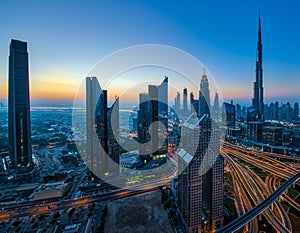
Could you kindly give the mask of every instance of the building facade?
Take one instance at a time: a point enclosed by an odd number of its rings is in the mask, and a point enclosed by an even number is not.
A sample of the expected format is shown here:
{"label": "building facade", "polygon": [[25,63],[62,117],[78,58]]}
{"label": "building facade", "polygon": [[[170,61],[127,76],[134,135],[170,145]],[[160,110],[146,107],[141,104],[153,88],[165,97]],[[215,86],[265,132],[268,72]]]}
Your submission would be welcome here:
{"label": "building facade", "polygon": [[262,142],[269,145],[274,146],[278,146],[282,145],[283,141],[283,131],[282,127],[270,126],[264,126],[263,128],[262,135]]}
{"label": "building facade", "polygon": [[[168,77],[165,77],[160,85],[148,85],[148,93],[141,93],[139,100],[139,108],[137,120],[138,122],[138,141],[140,142],[139,151],[141,155],[141,160],[150,160],[152,155],[159,154],[166,154],[168,147]],[[163,130],[161,126],[164,126]],[[161,144],[162,141],[162,147]]]}
{"label": "building facade", "polygon": [[[215,230],[223,225],[223,202],[224,170],[224,163],[222,158],[219,153],[220,149],[219,139],[220,135],[219,128],[214,124],[208,114],[203,115],[200,119],[193,112],[190,117],[182,124],[182,134],[181,145],[179,153],[179,170],[182,171],[178,176],[178,204],[181,216],[185,224],[186,232],[191,233],[199,233],[205,230]],[[208,222],[202,220],[208,218]]]}
{"label": "building facade", "polygon": [[247,139],[251,141],[258,142],[262,142],[262,137],[263,127],[264,123],[263,122],[259,122],[256,121],[252,122],[248,122],[247,125]]}
{"label": "building facade", "polygon": [[95,115],[96,130],[99,141],[102,148],[98,153],[97,165],[100,170],[102,176],[106,176],[112,173],[119,173],[119,154],[120,150],[119,145],[119,98],[116,98],[114,102],[111,107],[108,107],[107,102],[107,90],[102,90],[99,96],[96,108]]}
{"label": "building facade", "polygon": [[12,168],[32,168],[33,164],[32,157],[31,134],[30,106],[29,83],[29,74],[28,57],[27,44],[28,43],[16,40],[12,40],[10,45],[9,66],[9,83],[8,108],[9,148],[10,164]]}
{"label": "building facade", "polygon": [[206,114],[210,115],[210,95],[209,84],[205,69],[204,70],[200,84],[199,101],[199,108],[198,117],[202,117],[205,113]]}
{"label": "building facade", "polygon": [[187,112],[188,108],[187,93],[187,88],[184,88],[183,91],[183,112]]}
{"label": "building facade", "polygon": [[97,170],[97,161],[99,150],[99,143],[97,134],[96,130],[97,130],[95,122],[96,122],[95,116],[97,101],[98,103],[98,98],[101,92],[101,89],[98,81],[96,77],[86,77],[86,152],[87,152],[85,160],[90,171],[89,172],[89,176],[92,177],[96,175],[92,172]]}
{"label": "building facade", "polygon": [[219,96],[217,92],[215,94],[214,103],[213,114],[214,112],[214,117],[218,117],[219,115],[219,110],[220,106],[219,105]]}
{"label": "building facade", "polygon": [[263,121],[264,117],[264,97],[263,78],[262,58],[262,45],[261,26],[261,20],[259,15],[258,33],[258,37],[256,54],[255,79],[253,91],[254,93],[252,101],[252,106],[259,112],[261,119],[258,119],[262,121]]}
{"label": "building facade", "polygon": [[236,110],[235,105],[224,102],[223,104],[222,115],[222,120],[223,126],[234,127],[236,123]]}

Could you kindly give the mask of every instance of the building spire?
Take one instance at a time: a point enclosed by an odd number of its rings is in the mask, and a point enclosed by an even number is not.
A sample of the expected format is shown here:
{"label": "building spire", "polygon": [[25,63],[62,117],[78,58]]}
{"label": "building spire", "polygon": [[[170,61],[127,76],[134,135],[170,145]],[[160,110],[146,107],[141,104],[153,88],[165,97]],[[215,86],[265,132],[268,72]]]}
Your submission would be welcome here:
{"label": "building spire", "polygon": [[261,42],[261,20],[260,13],[260,9],[259,7],[258,18],[259,23],[258,21],[259,24],[258,27],[258,42],[262,43]]}
{"label": "building spire", "polygon": [[256,54],[256,61],[255,76],[254,89],[254,93],[252,105],[259,113],[260,114],[262,119],[260,120],[263,120],[264,110],[264,97],[263,78],[262,58],[262,46],[261,25],[260,10],[259,8],[258,17],[258,36]]}

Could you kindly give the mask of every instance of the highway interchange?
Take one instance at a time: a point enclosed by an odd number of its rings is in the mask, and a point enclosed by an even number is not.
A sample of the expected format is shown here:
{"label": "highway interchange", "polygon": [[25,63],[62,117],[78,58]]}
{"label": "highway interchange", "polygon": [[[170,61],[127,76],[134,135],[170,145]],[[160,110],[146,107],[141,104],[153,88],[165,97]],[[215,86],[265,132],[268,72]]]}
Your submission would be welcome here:
{"label": "highway interchange", "polygon": [[[251,149],[223,142],[221,153],[229,167],[233,181],[233,189],[235,196],[235,205],[240,221],[233,226],[233,229],[245,232],[259,232],[259,222],[262,214],[271,226],[279,232],[288,233],[293,231],[291,222],[287,210],[283,208],[282,202],[283,200],[299,212],[300,212],[300,205],[284,190],[278,197],[273,196],[274,200],[268,203],[268,206],[253,214],[254,217],[249,217],[241,222],[243,216],[259,206],[278,190],[282,187],[282,183],[287,180],[299,175],[299,166],[300,158],[293,158],[289,156],[263,152],[259,152]],[[170,160],[174,166],[169,167],[155,174],[155,178],[145,182],[130,185],[125,189],[118,189],[107,193],[101,194],[84,196],[75,198],[74,191],[68,199],[51,199],[40,202],[28,202],[25,204],[1,205],[2,210],[0,214],[0,222],[18,218],[24,218],[27,216],[39,216],[72,208],[78,208],[86,206],[96,202],[103,203],[157,190],[157,187],[169,185],[170,179],[176,177],[176,159],[172,156]],[[254,168],[261,169],[266,176],[263,178],[252,169]],[[299,185],[293,181],[291,185]],[[75,184],[77,189],[78,184]]]}
{"label": "highway interchange", "polygon": [[[221,151],[221,153],[230,167],[233,180],[236,199],[235,199],[239,214],[242,215],[249,211],[261,203],[275,191],[279,187],[281,182],[289,179],[299,173],[299,168],[289,164],[289,161],[299,162],[299,158],[293,158],[289,156],[270,153],[258,152],[254,150],[224,142]],[[299,210],[299,204],[284,191],[283,195],[268,208],[265,211],[261,212],[271,225],[279,232],[292,232],[292,225],[286,210],[282,206],[281,201],[283,200],[294,207]],[[243,232],[258,232],[258,219],[254,217],[252,221],[246,221],[247,223],[243,228]],[[255,172],[250,168],[255,167],[260,169],[268,175],[264,180]],[[280,159],[287,161],[287,162],[281,162]]]}

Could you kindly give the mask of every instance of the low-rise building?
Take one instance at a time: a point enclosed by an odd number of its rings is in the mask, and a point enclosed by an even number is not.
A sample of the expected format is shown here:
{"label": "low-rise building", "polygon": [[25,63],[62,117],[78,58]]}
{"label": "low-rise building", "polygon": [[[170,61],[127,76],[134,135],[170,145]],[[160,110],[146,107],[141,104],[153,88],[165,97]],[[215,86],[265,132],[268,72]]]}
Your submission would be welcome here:
{"label": "low-rise building", "polygon": [[52,198],[58,197],[62,197],[65,193],[68,187],[68,183],[65,183],[65,181],[57,181],[59,182],[46,183],[48,184],[43,184],[39,187],[33,192],[33,200],[38,200]]}

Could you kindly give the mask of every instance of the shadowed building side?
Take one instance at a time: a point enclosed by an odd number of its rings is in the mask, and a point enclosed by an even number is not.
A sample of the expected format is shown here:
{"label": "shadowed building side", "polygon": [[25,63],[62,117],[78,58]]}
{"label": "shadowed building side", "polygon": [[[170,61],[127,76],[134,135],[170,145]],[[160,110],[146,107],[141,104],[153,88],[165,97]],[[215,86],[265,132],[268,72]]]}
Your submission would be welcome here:
{"label": "shadowed building side", "polygon": [[32,168],[33,166],[32,156],[31,137],[30,103],[29,92],[29,74],[28,59],[27,44],[28,43],[16,40],[12,40],[10,45],[9,68],[9,88],[8,105],[9,109],[8,113],[9,141],[9,152],[12,168]]}
{"label": "shadowed building side", "polygon": [[101,178],[113,173],[118,175],[119,161],[119,98],[117,98],[111,107],[108,107],[107,102],[107,90],[101,90],[100,86],[96,77],[86,77],[86,116],[87,138],[87,162],[90,169],[90,179]]}
{"label": "shadowed building side", "polygon": [[148,93],[139,93],[139,108],[137,120],[138,124],[137,128],[138,134],[138,140],[140,144],[139,149],[140,156],[141,160],[146,161],[150,161],[153,155],[162,154],[166,154],[168,150],[168,87],[168,77],[165,76],[164,79],[160,85],[148,85]]}

